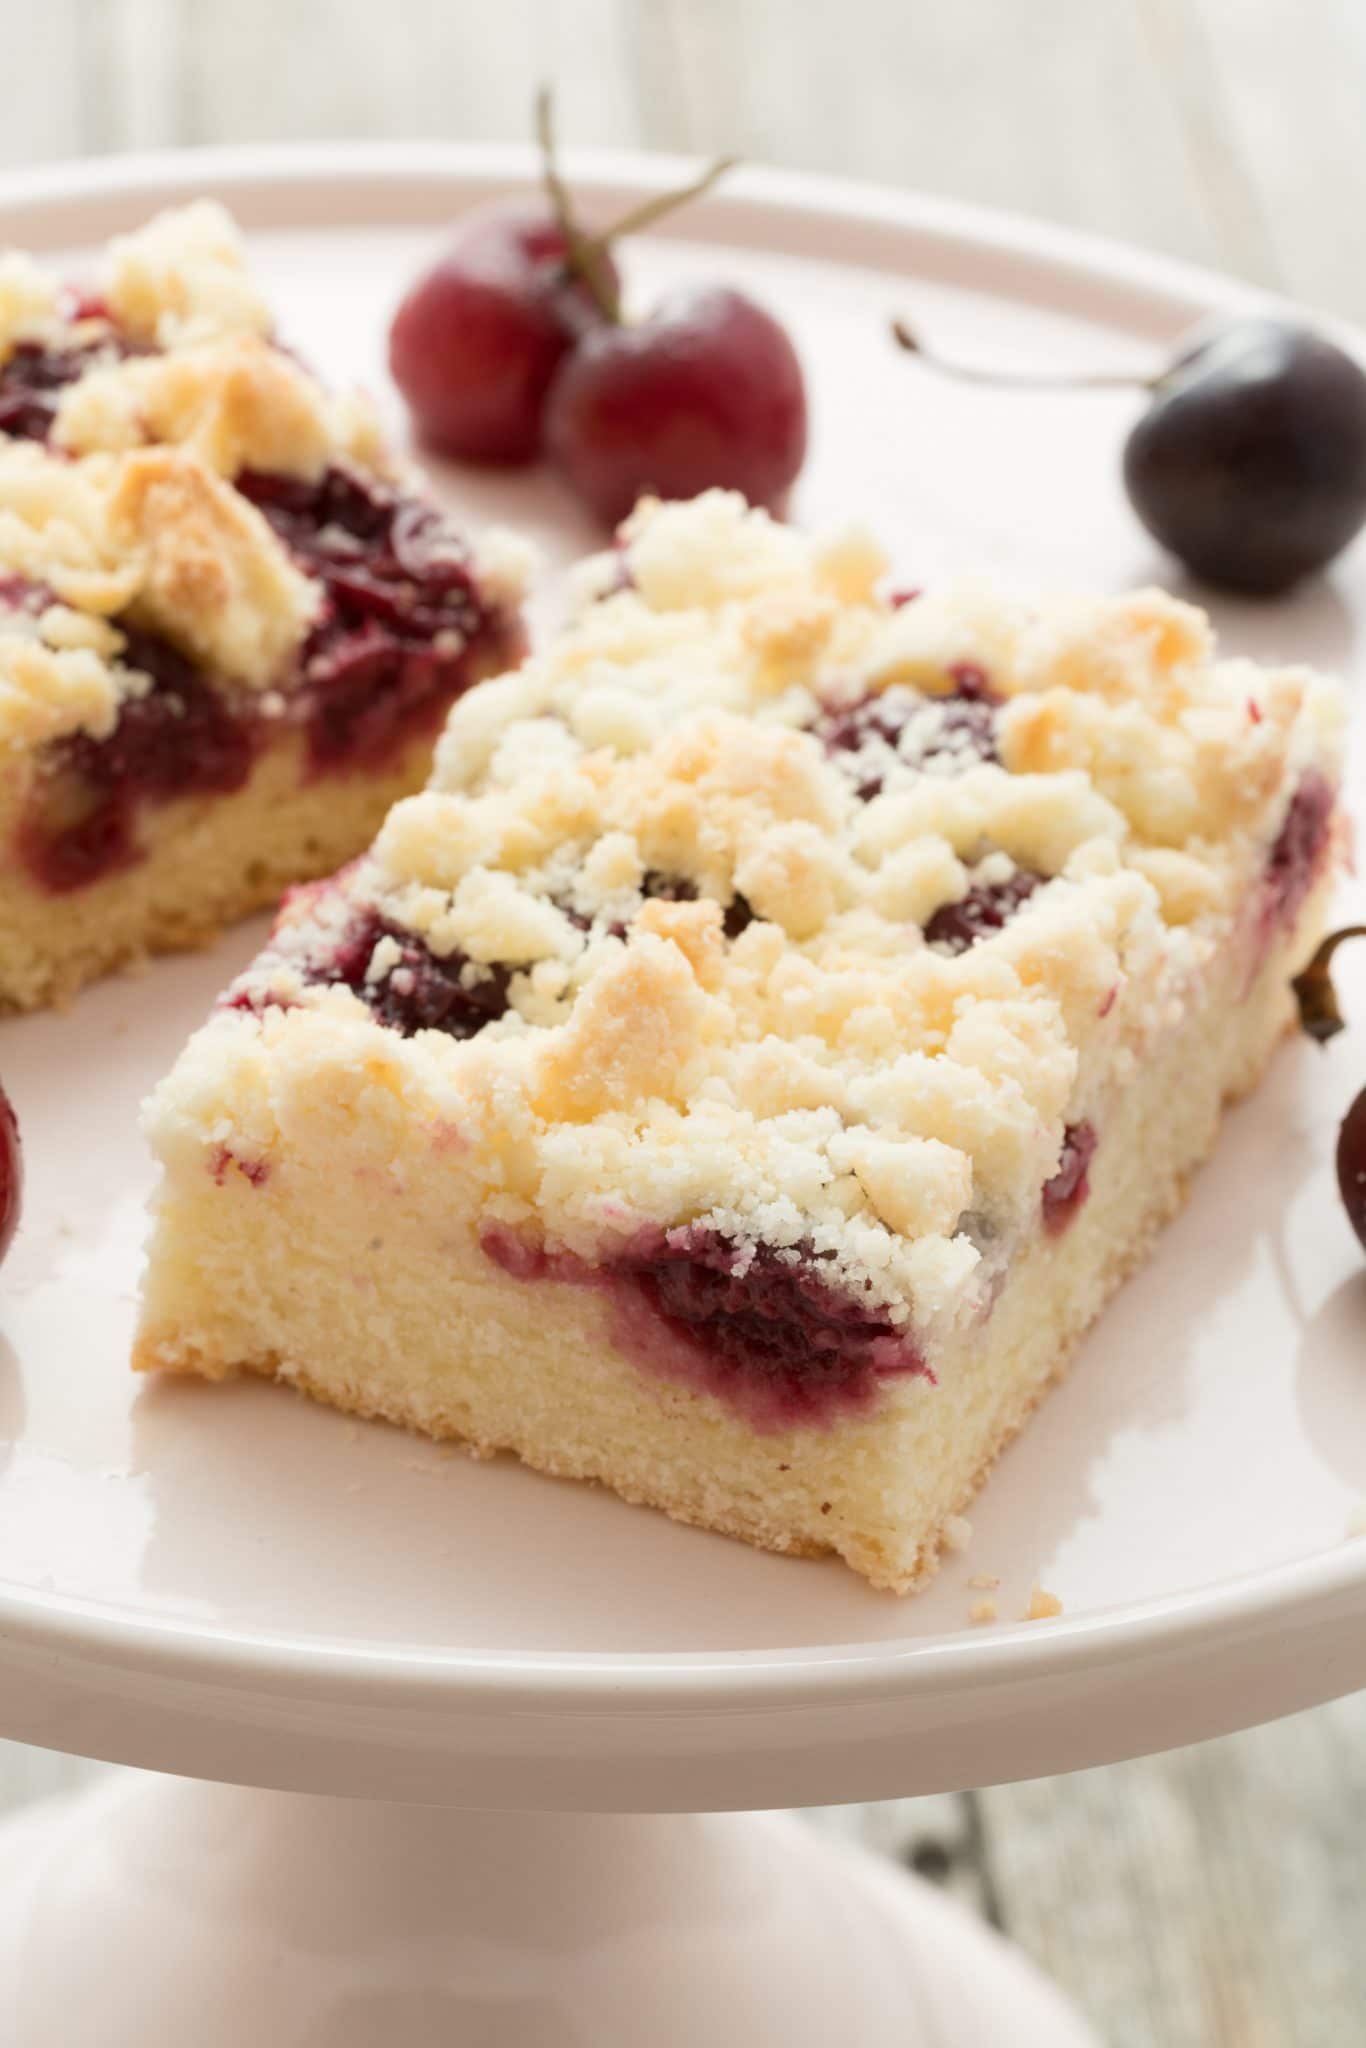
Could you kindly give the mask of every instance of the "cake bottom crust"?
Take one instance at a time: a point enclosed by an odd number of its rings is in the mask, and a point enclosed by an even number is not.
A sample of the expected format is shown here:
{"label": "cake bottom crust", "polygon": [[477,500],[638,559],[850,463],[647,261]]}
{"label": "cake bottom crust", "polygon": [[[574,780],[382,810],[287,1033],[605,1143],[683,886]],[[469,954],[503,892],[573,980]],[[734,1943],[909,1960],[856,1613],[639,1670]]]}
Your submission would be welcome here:
{"label": "cake bottom crust", "polygon": [[244,788],[232,794],[173,801],[150,814],[141,860],[69,893],[52,894],[15,869],[0,887],[0,1012],[64,1004],[86,983],[148,957],[206,945],[232,922],[275,903],[286,886],[328,874],[365,847],[393,801],[421,785],[431,761],[431,740],[410,747],[384,775],[301,782],[303,742],[292,738],[263,754]]}
{"label": "cake bottom crust", "polygon": [[[284,1380],[331,1406],[463,1443],[479,1457],[510,1450],[539,1472],[602,1482],[626,1499],[769,1550],[808,1556],[834,1551],[878,1587],[907,1593],[934,1573],[950,1519],[968,1505],[998,1457],[1069,1363],[1087,1330],[1184,1200],[1193,1172],[1213,1148],[1224,1104],[1250,1091],[1293,1016],[1287,981],[1312,948],[1323,921],[1326,883],[1247,983],[1246,951],[1232,948],[1198,1004],[1165,1038],[1109,1108],[1091,1173],[1091,1194],[1062,1236],[1037,1235],[1015,1258],[989,1318],[934,1361],[938,1382],[888,1381],[876,1410],[826,1427],[760,1434],[711,1395],[651,1377],[615,1351],[600,1290],[507,1276],[479,1251],[459,1164],[437,1153],[421,1167],[420,1194],[383,1203],[344,1069],[318,1077],[334,1143],[310,1161],[306,1141],[292,1138],[288,1172],[255,1185],[244,1173],[172,1175],[163,1196],[135,1365],[218,1378],[244,1371]],[[335,1150],[338,1114],[356,1130],[357,1155]]]}
{"label": "cake bottom crust", "polygon": [[[227,793],[198,794],[147,807],[140,820],[140,858],[71,891],[52,892],[33,879],[12,853],[0,882],[0,1014],[63,1005],[85,985],[117,969],[157,955],[206,946],[235,921],[276,904],[286,887],[327,876],[366,850],[394,802],[422,788],[429,774],[438,730],[415,734],[381,769],[350,768],[310,775],[306,738],[297,732],[282,733],[259,755],[243,788]],[[26,785],[20,777],[9,788],[0,774],[0,846],[15,839],[24,810]],[[486,650],[471,650],[467,687],[506,666],[510,643],[494,638]]]}
{"label": "cake bottom crust", "polygon": [[[911,1566],[898,1565],[878,1548],[798,1533],[751,1502],[709,1503],[690,1493],[605,1474],[600,1456],[578,1457],[520,1436],[479,1437],[458,1410],[424,1403],[419,1411],[406,1402],[366,1393],[362,1386],[338,1387],[332,1378],[272,1353],[245,1358],[217,1355],[189,1343],[177,1346],[173,1360],[148,1339],[139,1342],[132,1361],[136,1371],[167,1370],[217,1381],[243,1374],[286,1383],[317,1401],[362,1420],[388,1422],[427,1438],[459,1445],[479,1461],[510,1453],[533,1470],[554,1478],[600,1484],[633,1505],[655,1508],[679,1523],[720,1534],[774,1553],[809,1559],[841,1554],[877,1588],[903,1595],[919,1589],[933,1577],[947,1549],[946,1526],[973,1503],[998,1461],[1050,1391],[1065,1377],[1087,1335],[1111,1298],[1151,1254],[1156,1238],[1185,1204],[1202,1157],[1172,1187],[1165,1207],[1150,1214],[1142,1231],[1101,1277],[1101,1297],[1090,1320],[1077,1329],[1038,1379],[1019,1390],[1018,1398],[999,1415],[994,1439],[986,1447],[966,1484],[942,1506],[938,1521],[917,1546]],[[1268,1044],[1259,1071],[1225,1100],[1231,1105],[1252,1091],[1274,1052],[1278,1038],[1291,1028],[1288,1020]]]}

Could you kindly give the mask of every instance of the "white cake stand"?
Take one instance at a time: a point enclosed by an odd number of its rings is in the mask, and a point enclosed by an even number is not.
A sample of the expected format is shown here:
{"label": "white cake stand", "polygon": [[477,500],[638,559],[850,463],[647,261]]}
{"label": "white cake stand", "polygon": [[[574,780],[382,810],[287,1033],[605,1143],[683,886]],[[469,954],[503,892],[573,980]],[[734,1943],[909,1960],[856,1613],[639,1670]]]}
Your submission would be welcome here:
{"label": "white cake stand", "polygon": [[[1331,1186],[1331,1136],[1361,1073],[1361,1028],[1324,1053],[1288,1046],[1256,1102],[1236,1114],[1189,1207],[983,1497],[970,1548],[913,1604],[876,1596],[840,1568],[770,1559],[578,1489],[347,1422],[269,1388],[135,1384],[125,1369],[148,1171],[135,1131],[136,1104],[260,934],[241,931],[217,951],[93,991],[68,1014],[0,1026],[0,1070],[25,1126],[31,1180],[26,1225],[0,1281],[0,1733],[177,1775],[126,1780],[0,1829],[0,2038],[11,2048],[243,2047],[692,2048],[714,2041],[910,2048],[1082,2044],[1086,2032],[1027,1967],[937,1896],[754,1809],[963,1787],[1110,1761],[1296,1710],[1366,1683],[1366,1544],[1344,1540],[1366,1485],[1366,1273]],[[811,365],[818,426],[801,516],[870,515],[916,581],[963,562],[1118,583],[1154,573],[1115,483],[1124,399],[996,396],[936,385],[891,353],[882,316],[899,303],[966,355],[1118,362],[1238,294],[1208,279],[1064,236],[879,193],[751,174],[638,255],[641,285],[730,271],[786,311]],[[87,242],[188,191],[224,191],[255,233],[289,333],[334,373],[375,372],[383,317],[434,221],[526,168],[513,153],[427,148],[245,154],[74,169],[0,187],[0,232],[53,250]],[[1361,562],[1276,611],[1230,610],[1221,622],[1235,645],[1350,663]],[[589,537],[546,478],[446,482],[464,510],[517,517],[561,555]],[[599,158],[585,172],[606,208],[668,172]],[[970,1575],[999,1576],[1000,1627],[969,1629]],[[1060,1620],[1019,1623],[1036,1581],[1062,1596]],[[1362,962],[1347,960],[1349,995],[1366,1011]]]}

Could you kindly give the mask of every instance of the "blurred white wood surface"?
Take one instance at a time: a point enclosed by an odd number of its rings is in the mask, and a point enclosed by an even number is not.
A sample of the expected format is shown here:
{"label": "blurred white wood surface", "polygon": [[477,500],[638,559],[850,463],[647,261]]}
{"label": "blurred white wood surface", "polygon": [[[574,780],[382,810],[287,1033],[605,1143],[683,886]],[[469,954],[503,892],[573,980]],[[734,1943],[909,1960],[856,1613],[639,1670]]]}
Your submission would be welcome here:
{"label": "blurred white wood surface", "polygon": [[24,53],[3,90],[0,160],[20,163],[86,151],[274,138],[395,135],[505,138],[525,134],[534,84],[555,80],[569,139],[700,152],[732,150],[755,159],[898,183],[1040,214],[1233,269],[1331,310],[1366,317],[1366,219],[1355,199],[1366,170],[1366,8],[1357,0],[863,0],[387,0],[127,0],[0,0],[8,50]]}
{"label": "blurred white wood surface", "polygon": [[[521,137],[536,82],[555,80],[567,140],[715,153],[892,182],[1038,214],[1227,268],[1331,311],[1366,320],[1366,0],[783,0],[351,0],[0,0],[8,63],[0,89],[0,163],[175,144],[335,136]],[[941,1879],[1011,1930],[1074,1993],[1113,2048],[1345,2048],[1366,2041],[1366,1920],[1358,1843],[1366,1828],[1366,1701],[1356,1700],[1196,1751],[961,1799],[904,1802],[821,1815]],[[93,1767],[0,1745],[0,1807],[76,1781]]]}

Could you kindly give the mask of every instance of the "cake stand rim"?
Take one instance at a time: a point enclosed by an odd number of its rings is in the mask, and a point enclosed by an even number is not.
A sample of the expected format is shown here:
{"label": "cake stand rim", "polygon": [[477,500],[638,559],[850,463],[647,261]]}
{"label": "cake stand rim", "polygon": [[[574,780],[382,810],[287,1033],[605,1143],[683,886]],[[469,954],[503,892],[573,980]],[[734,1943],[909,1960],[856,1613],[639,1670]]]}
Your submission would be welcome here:
{"label": "cake stand rim", "polygon": [[[910,1704],[1151,1664],[1156,1655],[1188,1658],[1191,1670],[1218,1663],[1275,1634],[1278,1650],[1287,1638],[1366,1619],[1366,1539],[1353,1539],[1338,1548],[1145,1601],[953,1636],[726,1652],[473,1651],[206,1627],[191,1620],[146,1619],[118,1606],[0,1586],[0,1672],[14,1655],[79,1660],[110,1671],[160,1666],[166,1677],[189,1681],[230,1678],[239,1689],[285,1690],[316,1699],[319,1686],[339,1704],[368,1702],[376,1686],[417,1709],[450,1707],[455,1697],[512,1712],[677,1712],[808,1709],[844,1702]],[[1345,1684],[1337,1671],[1325,1699],[1366,1684],[1366,1638],[1363,1632],[1357,1678]]]}

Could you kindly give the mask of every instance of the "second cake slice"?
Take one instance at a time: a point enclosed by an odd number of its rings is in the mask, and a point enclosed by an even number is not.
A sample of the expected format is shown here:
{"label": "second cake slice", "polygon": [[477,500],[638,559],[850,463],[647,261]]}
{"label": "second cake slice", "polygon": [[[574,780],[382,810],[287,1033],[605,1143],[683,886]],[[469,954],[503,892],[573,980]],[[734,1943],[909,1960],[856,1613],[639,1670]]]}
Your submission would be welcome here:
{"label": "second cake slice", "polygon": [[422,785],[445,711],[465,687],[520,657],[520,566],[507,543],[475,556],[393,468],[367,405],[326,391],[279,342],[229,217],[207,202],[165,216],[111,246],[95,291],[60,285],[19,255],[0,260],[0,1009],[55,1001],[124,959],[208,938],[226,921],[276,900],[284,884],[327,872],[364,848],[394,798]]}

